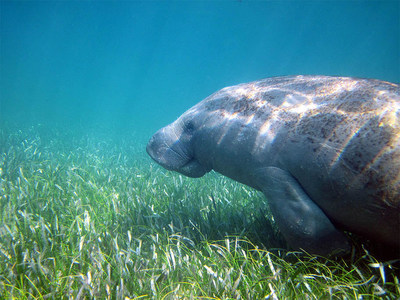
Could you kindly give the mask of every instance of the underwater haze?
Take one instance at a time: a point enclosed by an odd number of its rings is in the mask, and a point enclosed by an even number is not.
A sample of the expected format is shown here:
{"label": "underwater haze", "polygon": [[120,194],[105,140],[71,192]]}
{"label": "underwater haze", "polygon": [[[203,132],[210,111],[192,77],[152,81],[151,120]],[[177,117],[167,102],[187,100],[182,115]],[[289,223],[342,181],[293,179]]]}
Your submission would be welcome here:
{"label": "underwater haze", "polygon": [[3,121],[26,124],[49,123],[61,126],[95,127],[116,132],[142,132],[148,135],[178,117],[185,110],[215,91],[223,87],[274,76],[304,74],[335,75],[374,78],[395,82],[400,81],[400,48],[399,1],[124,1],[120,2],[102,1],[1,1],[0,90],[0,116]]}
{"label": "underwater haze", "polygon": [[212,171],[199,179],[188,178],[159,167],[146,153],[146,143],[155,131],[172,122],[193,105],[221,88],[273,76],[306,74],[363,77],[400,83],[400,1],[98,1],[0,1],[0,299],[354,299],[400,299],[399,261],[381,261],[367,251],[371,245],[350,235],[353,247],[351,257],[327,258],[289,251],[262,194]]}

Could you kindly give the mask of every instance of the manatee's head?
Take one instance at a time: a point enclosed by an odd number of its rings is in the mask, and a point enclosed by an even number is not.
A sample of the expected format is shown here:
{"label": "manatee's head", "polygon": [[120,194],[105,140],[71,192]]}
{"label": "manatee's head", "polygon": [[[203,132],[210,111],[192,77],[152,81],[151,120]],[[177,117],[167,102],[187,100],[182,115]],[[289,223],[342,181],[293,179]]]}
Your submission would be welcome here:
{"label": "manatee's head", "polygon": [[153,160],[155,161],[166,169],[178,172],[186,176],[193,177],[201,177],[211,169],[204,167],[198,160],[197,161],[194,141],[196,133],[196,122],[192,118],[191,114],[186,113],[174,122],[156,132],[151,138],[147,145],[146,150]]}

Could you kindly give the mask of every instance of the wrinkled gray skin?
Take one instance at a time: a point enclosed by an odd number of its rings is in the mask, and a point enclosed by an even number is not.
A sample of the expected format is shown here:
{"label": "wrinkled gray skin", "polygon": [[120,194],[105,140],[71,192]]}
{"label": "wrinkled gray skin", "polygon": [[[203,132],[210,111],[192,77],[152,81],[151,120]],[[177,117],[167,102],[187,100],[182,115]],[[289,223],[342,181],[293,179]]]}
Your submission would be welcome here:
{"label": "wrinkled gray skin", "polygon": [[400,85],[377,80],[320,76],[293,76],[272,78],[225,88],[213,94],[190,109],[174,122],[155,133],[147,145],[147,152],[155,161],[167,169],[179,172],[189,177],[200,177],[213,170],[263,192],[268,201],[277,224],[288,243],[294,248],[321,255],[342,254],[349,251],[349,244],[341,230],[346,230],[365,237],[377,243],[400,249]]}

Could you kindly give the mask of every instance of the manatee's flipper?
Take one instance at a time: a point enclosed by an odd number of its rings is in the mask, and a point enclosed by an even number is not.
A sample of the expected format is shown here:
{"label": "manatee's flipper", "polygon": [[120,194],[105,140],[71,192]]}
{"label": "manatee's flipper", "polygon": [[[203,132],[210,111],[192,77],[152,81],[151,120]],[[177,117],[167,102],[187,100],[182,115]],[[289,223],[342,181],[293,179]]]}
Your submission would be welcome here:
{"label": "manatee's flipper", "polygon": [[275,167],[266,167],[258,170],[261,181],[261,189],[266,196],[276,222],[279,228],[289,245],[296,249],[302,249],[309,253],[322,255],[326,256],[331,254],[338,255],[348,253],[351,249],[347,239],[342,232],[335,228],[323,211],[315,204],[305,192],[297,180],[288,172]]}

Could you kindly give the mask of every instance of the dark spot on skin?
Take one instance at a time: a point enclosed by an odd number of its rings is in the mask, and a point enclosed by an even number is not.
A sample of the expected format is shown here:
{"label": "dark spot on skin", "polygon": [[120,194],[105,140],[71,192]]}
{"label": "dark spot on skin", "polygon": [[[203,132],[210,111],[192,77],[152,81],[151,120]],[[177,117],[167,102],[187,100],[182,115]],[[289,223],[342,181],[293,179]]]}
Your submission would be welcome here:
{"label": "dark spot on skin", "polygon": [[184,128],[187,133],[189,133],[193,132],[194,128],[194,126],[193,121],[189,120],[186,124],[185,122],[185,126]]}
{"label": "dark spot on skin", "polygon": [[242,116],[249,116],[255,114],[259,109],[255,104],[254,106],[254,101],[245,97],[243,97],[238,100],[234,102],[232,113],[237,113],[241,115]]}
{"label": "dark spot on skin", "polygon": [[334,113],[328,113],[324,114],[316,114],[312,116],[306,117],[301,119],[299,123],[295,128],[297,134],[311,136],[317,139],[320,139],[332,141],[335,137],[335,131],[340,124],[344,121],[345,117],[341,115]]}

